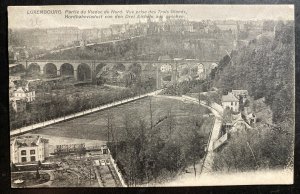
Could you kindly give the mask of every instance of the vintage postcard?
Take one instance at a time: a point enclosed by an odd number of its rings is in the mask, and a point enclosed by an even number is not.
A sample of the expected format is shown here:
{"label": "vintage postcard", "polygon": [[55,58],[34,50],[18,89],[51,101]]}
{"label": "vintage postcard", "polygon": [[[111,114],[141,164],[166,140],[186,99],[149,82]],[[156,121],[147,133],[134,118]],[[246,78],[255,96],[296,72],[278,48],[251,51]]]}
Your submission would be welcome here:
{"label": "vintage postcard", "polygon": [[11,188],[42,187],[140,187],[278,184],[293,184],[294,160],[295,108],[295,58],[294,5],[109,5],[79,6],[8,6],[9,97],[10,127]]}

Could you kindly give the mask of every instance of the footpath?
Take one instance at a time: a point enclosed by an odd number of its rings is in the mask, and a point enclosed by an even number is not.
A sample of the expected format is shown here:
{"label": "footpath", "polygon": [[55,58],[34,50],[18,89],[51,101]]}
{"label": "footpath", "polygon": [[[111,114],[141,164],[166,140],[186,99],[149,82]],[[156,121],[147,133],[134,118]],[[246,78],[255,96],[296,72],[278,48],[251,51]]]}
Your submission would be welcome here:
{"label": "footpath", "polygon": [[[216,140],[218,140],[222,124],[223,107],[216,103],[208,104],[202,101],[201,100],[200,105],[205,107],[209,109],[214,115],[215,117],[215,121],[209,137],[206,156],[204,158],[202,170],[202,174],[209,174],[212,170],[213,157],[214,155],[213,149],[213,145]],[[159,95],[159,97],[168,98],[178,100],[185,102],[189,102],[197,104],[199,104],[199,100],[195,98],[188,96],[182,95],[184,96],[169,96]]]}
{"label": "footpath", "polygon": [[10,136],[20,135],[21,134],[26,133],[30,131],[57,123],[65,121],[79,117],[89,114],[106,109],[116,106],[117,106],[130,102],[140,99],[150,96],[154,96],[161,92],[163,90],[159,90],[152,92],[141,95],[134,97],[118,101],[104,105],[94,108],[86,110],[76,113],[62,117],[57,118],[39,123],[34,124],[10,131]]}

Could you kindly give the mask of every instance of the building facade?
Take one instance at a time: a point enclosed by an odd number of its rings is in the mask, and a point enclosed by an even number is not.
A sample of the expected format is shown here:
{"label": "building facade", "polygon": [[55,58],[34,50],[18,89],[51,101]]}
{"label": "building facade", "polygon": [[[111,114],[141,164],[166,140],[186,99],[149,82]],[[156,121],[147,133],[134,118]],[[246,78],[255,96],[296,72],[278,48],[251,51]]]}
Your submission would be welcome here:
{"label": "building facade", "polygon": [[26,102],[25,100],[13,97],[10,98],[10,102],[12,106],[12,107],[15,111],[16,112],[24,112],[26,110],[27,104],[26,106]]}
{"label": "building facade", "polygon": [[39,136],[21,136],[15,138],[11,140],[10,148],[11,158],[11,163],[15,163],[13,164],[19,163],[43,161],[45,160],[45,158],[49,157],[49,140],[43,138]]}
{"label": "building facade", "polygon": [[227,107],[231,109],[232,111],[237,112],[239,111],[239,100],[233,95],[234,94],[230,92],[227,95],[223,95],[222,98],[222,106],[225,110]]}
{"label": "building facade", "polygon": [[14,97],[16,98],[25,100],[27,102],[31,102],[35,100],[35,92],[34,90],[30,90],[27,88],[19,87],[14,93]]}

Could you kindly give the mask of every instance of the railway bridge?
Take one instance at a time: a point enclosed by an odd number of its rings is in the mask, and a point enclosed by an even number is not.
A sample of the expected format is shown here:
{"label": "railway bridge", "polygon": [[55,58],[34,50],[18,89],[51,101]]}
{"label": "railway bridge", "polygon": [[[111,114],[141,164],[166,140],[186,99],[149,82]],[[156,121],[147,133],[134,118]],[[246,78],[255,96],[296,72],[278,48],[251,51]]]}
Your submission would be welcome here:
{"label": "railway bridge", "polygon": [[201,79],[205,79],[213,68],[217,66],[217,61],[203,61],[196,59],[174,59],[170,60],[144,61],[133,60],[131,61],[115,60],[31,60],[17,61],[15,65],[19,66],[25,71],[29,73],[36,73],[48,75],[59,76],[73,76],[75,81],[86,81],[95,79],[96,75],[100,72],[114,69],[122,72],[131,71],[139,71],[142,75],[155,78],[157,83],[157,88],[160,89],[165,77],[169,77],[171,82],[177,82],[182,74],[198,76],[200,80]]}

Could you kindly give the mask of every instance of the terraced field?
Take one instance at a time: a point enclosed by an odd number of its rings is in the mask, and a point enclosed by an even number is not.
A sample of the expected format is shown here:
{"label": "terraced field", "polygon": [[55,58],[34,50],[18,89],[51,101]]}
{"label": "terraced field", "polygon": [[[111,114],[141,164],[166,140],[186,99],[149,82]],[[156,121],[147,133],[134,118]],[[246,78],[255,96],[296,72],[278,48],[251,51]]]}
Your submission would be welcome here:
{"label": "terraced field", "polygon": [[[33,133],[43,135],[56,136],[72,138],[106,141],[107,139],[107,121],[109,116],[115,132],[116,138],[121,139],[125,136],[124,124],[124,120],[128,119],[132,124],[137,123],[140,118],[146,121],[146,127],[150,127],[150,98],[145,98],[133,102],[85,116],[68,121],[49,126],[32,132]],[[151,97],[151,106],[153,118],[153,122],[155,123],[161,120],[169,114],[172,114],[176,120],[176,128],[183,130],[189,126],[190,120],[193,116],[197,117],[207,113],[208,110],[202,107],[196,106],[192,104],[188,104],[175,100],[156,97]],[[206,132],[208,133],[211,126],[207,126]],[[162,121],[161,125],[165,125],[166,123]]]}

